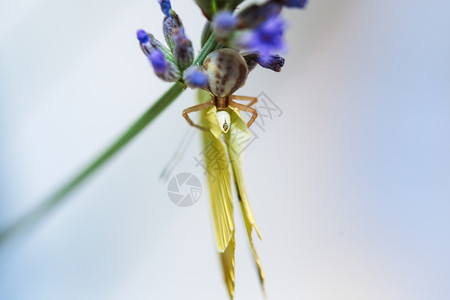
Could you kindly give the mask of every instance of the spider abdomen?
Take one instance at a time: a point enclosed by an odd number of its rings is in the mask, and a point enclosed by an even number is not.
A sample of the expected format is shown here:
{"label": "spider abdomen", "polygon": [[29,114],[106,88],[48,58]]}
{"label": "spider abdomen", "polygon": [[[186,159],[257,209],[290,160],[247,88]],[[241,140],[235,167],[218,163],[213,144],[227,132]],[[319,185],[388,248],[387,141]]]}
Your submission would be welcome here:
{"label": "spider abdomen", "polygon": [[231,95],[245,83],[248,73],[247,65],[244,59],[237,51],[230,49],[220,49],[215,51],[214,51],[207,56],[204,62],[203,67],[208,77],[208,84],[210,92],[217,97],[225,97]]}

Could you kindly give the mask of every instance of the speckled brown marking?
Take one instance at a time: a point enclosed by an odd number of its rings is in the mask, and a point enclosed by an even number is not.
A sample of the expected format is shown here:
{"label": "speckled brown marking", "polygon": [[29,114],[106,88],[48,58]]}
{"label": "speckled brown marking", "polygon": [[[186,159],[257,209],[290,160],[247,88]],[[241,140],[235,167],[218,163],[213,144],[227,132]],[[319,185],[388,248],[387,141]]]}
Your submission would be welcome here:
{"label": "speckled brown marking", "polygon": [[213,52],[206,58],[203,67],[208,77],[208,83],[210,92],[214,95],[220,97],[225,97],[230,95],[240,87],[242,86],[245,81],[248,72],[246,63],[242,56],[234,50],[230,49],[221,49]]}
{"label": "speckled brown marking", "polygon": [[247,65],[240,65],[239,68],[239,77],[237,81],[236,79],[236,83],[234,87],[233,88],[233,92],[240,88],[245,82],[246,77],[247,79],[248,74],[248,70],[246,66]]}
{"label": "speckled brown marking", "polygon": [[225,85],[228,80],[228,76],[224,76],[222,79],[222,80],[221,84],[224,85]]}

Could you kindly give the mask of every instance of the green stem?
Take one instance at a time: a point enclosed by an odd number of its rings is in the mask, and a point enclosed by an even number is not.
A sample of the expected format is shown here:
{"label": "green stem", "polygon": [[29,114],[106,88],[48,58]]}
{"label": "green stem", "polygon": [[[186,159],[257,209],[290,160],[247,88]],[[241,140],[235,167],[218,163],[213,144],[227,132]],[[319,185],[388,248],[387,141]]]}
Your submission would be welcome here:
{"label": "green stem", "polygon": [[[122,149],[126,145],[140,132],[149,124],[166,108],[185,90],[185,84],[177,82],[173,84],[171,88],[158,100],[127,130],[112,144],[86,167],[58,190],[48,198],[4,230],[0,232],[0,246],[4,244],[8,239],[29,228],[33,227],[49,213],[67,200],[66,196],[86,180],[91,175]],[[193,64],[202,64],[206,56],[215,49],[218,45],[213,34],[211,34]]]}
{"label": "green stem", "polygon": [[202,65],[204,60],[208,54],[214,50],[215,50],[218,45],[217,41],[216,43],[215,34],[213,33],[211,33],[205,44],[202,48],[202,50],[199,54],[197,58],[195,60],[193,64],[196,65]]}
{"label": "green stem", "polygon": [[95,159],[84,169],[71,180],[64,185],[52,195],[41,203],[10,226],[0,233],[0,246],[9,238],[19,232],[32,227],[36,224],[46,215],[60,205],[68,198],[65,197],[97,170],[125,146],[166,108],[184,91],[185,87],[183,84],[177,82],[158,100],[127,130],[112,144],[100,155]]}

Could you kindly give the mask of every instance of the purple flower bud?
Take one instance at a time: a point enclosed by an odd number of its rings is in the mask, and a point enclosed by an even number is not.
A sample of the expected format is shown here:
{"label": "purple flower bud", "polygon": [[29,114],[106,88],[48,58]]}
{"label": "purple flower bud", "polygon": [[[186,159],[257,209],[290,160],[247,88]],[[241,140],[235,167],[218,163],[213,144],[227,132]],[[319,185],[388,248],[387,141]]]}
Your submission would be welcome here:
{"label": "purple flower bud", "polygon": [[192,66],[187,69],[184,73],[183,78],[186,84],[187,85],[192,88],[207,88],[208,84],[208,77],[206,74],[202,72],[201,68],[197,66]]}
{"label": "purple flower bud", "polygon": [[247,54],[243,56],[247,64],[247,67],[249,72],[253,70],[258,64],[258,55],[254,53],[250,53],[252,54]]}
{"label": "purple flower bud", "polygon": [[137,31],[137,39],[139,40],[141,49],[145,55],[149,55],[153,48],[153,47],[150,42],[150,37],[148,33],[144,30],[141,29]]}
{"label": "purple flower bud", "polygon": [[264,22],[261,26],[254,30],[249,38],[247,48],[254,51],[259,52],[262,56],[266,56],[276,51],[281,51],[285,50],[285,46],[283,38],[284,31],[285,27],[285,23],[283,19],[279,16],[275,16],[270,18]]}
{"label": "purple flower bud", "polygon": [[284,6],[291,8],[303,8],[308,4],[308,0],[277,0],[277,2],[278,2]]}
{"label": "purple flower bud", "polygon": [[140,43],[140,45],[141,49],[146,56],[150,55],[151,52],[155,49],[162,51],[166,58],[170,60],[170,61],[174,61],[173,55],[171,51],[160,42],[152,35],[141,29],[137,31],[137,37]]}
{"label": "purple flower bud", "polygon": [[258,63],[261,67],[265,68],[270,69],[276,72],[280,72],[282,67],[284,66],[285,60],[284,58],[278,55],[271,55],[267,56],[262,56],[258,57]]}
{"label": "purple flower bud", "polygon": [[269,1],[265,3],[260,5],[254,4],[241,11],[237,16],[238,22],[237,27],[241,29],[255,28],[259,26],[269,18],[277,16],[280,14],[282,8],[281,4],[275,1]]}
{"label": "purple flower bud", "polygon": [[145,43],[149,42],[149,37],[148,33],[144,30],[141,29],[137,31],[137,38],[141,44],[145,44]]}
{"label": "purple flower bud", "polygon": [[237,20],[230,11],[224,11],[217,13],[213,21],[213,26],[217,37],[221,38],[226,37],[233,31],[236,26],[237,22]]}
{"label": "purple flower bud", "polygon": [[180,76],[180,73],[176,65],[166,59],[161,51],[157,49],[153,49],[148,56],[149,59],[153,67],[155,74],[161,79],[165,81],[173,82],[178,80]]}
{"label": "purple flower bud", "polygon": [[161,51],[155,49],[155,50],[152,51],[148,57],[156,73],[161,74],[167,71],[168,67],[168,63],[165,58]]}
{"label": "purple flower bud", "polygon": [[181,69],[185,69],[191,65],[193,61],[194,57],[194,51],[192,46],[192,42],[186,37],[183,26],[176,29],[173,33],[174,43],[175,41],[174,53],[175,59],[178,65]]}
{"label": "purple flower bud", "polygon": [[173,35],[174,31],[181,27],[183,27],[183,25],[180,19],[176,13],[172,10],[170,10],[169,16],[164,18],[163,25],[163,31],[166,42],[170,49],[173,51],[175,46],[175,43]]}
{"label": "purple flower bud", "polygon": [[159,3],[161,7],[162,12],[167,16],[165,17],[170,17],[170,15],[171,5],[170,0],[158,0]]}
{"label": "purple flower bud", "polygon": [[243,56],[247,64],[249,71],[253,70],[258,64],[262,67],[265,68],[270,69],[276,72],[280,72],[282,67],[284,66],[285,60],[284,58],[276,54],[274,55],[260,56],[259,54],[255,53],[251,53]]}
{"label": "purple flower bud", "polygon": [[273,16],[268,19],[257,28],[253,30],[249,30],[237,31],[234,35],[231,41],[231,46],[241,50],[247,50],[258,54],[261,56],[268,56],[275,52],[282,51],[286,48],[283,37],[285,24],[283,19],[278,16]]}

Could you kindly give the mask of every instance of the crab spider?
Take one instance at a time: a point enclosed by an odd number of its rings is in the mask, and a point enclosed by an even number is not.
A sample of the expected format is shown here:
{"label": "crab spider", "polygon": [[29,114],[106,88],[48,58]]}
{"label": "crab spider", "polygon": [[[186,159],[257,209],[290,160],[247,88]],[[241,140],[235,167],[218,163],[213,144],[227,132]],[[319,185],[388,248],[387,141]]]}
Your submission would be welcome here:
{"label": "crab spider", "polygon": [[[190,125],[205,130],[209,129],[194,123],[189,116],[190,113],[200,111],[215,106],[216,110],[216,116],[223,133],[228,133],[231,124],[230,115],[227,110],[231,107],[251,113],[252,115],[247,124],[249,128],[258,116],[256,109],[252,107],[257,101],[257,97],[251,97],[234,95],[232,94],[245,83],[248,75],[248,68],[244,59],[237,51],[230,49],[219,49],[209,54],[206,58],[203,65],[204,72],[207,74],[208,82],[207,90],[211,93],[211,99],[207,102],[203,103],[187,108],[183,112],[183,116]],[[235,102],[234,100],[243,101],[251,102],[247,105]]]}

